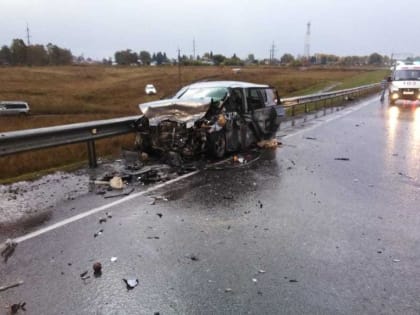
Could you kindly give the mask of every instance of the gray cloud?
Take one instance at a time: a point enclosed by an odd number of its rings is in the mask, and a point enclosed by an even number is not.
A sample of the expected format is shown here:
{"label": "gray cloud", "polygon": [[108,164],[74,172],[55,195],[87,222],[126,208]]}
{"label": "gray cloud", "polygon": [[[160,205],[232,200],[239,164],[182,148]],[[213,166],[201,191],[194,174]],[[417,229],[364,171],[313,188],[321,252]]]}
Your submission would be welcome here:
{"label": "gray cloud", "polygon": [[26,23],[29,24],[33,42],[43,44],[50,42],[71,50],[76,55],[83,54],[94,58],[111,57],[116,50],[129,48],[135,50],[164,51],[170,56],[175,56],[178,47],[187,55],[192,54],[192,40],[196,40],[197,53],[202,54],[210,50],[230,56],[234,53],[244,58],[249,53],[253,53],[259,58],[268,57],[271,43],[275,43],[277,57],[288,51],[296,55],[303,53],[306,24],[310,20],[312,24],[311,53],[319,52],[343,55],[361,55],[377,52],[384,54],[395,52],[420,52],[420,43],[416,38],[420,23],[418,16],[420,4],[417,0],[403,0],[392,4],[388,2],[376,0],[354,0],[350,1],[338,0],[275,0],[243,1],[199,0],[168,1],[132,0],[117,1],[109,0],[79,0],[67,1],[45,0],[0,0],[2,16],[0,31],[0,44],[9,45],[13,38],[25,38]]}

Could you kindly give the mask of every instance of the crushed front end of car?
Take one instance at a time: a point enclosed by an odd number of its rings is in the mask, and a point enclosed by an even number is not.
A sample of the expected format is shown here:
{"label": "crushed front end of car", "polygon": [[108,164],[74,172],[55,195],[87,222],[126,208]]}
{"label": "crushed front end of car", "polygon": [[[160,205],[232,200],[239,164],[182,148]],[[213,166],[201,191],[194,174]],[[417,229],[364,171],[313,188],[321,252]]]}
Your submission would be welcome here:
{"label": "crushed front end of car", "polygon": [[146,103],[139,105],[143,115],[137,121],[136,125],[138,132],[136,139],[136,146],[142,151],[153,153],[163,153],[171,151],[178,153],[184,158],[190,158],[205,153],[208,149],[208,142],[211,133],[223,128],[223,114],[216,115],[212,115],[211,112],[217,112],[221,102],[215,102],[210,99],[198,100],[184,100],[170,99],[166,100]]}

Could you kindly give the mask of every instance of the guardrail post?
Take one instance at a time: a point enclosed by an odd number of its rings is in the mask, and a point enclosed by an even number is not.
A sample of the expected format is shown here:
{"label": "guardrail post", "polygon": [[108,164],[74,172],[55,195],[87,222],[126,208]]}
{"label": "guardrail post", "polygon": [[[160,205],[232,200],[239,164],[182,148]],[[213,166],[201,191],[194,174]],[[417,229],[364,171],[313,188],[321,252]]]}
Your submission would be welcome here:
{"label": "guardrail post", "polygon": [[304,107],[304,117],[303,121],[306,122],[307,118],[308,108],[308,106],[305,102]]}
{"label": "guardrail post", "polygon": [[326,116],[326,111],[327,99],[325,99],[323,103],[323,115]]}
{"label": "guardrail post", "polygon": [[292,126],[295,126],[295,105],[292,105],[292,118],[293,116],[292,121]]}
{"label": "guardrail post", "polygon": [[95,144],[94,140],[91,140],[87,141],[88,154],[89,162],[89,167],[92,168],[96,168],[97,166],[96,152],[95,148]]}

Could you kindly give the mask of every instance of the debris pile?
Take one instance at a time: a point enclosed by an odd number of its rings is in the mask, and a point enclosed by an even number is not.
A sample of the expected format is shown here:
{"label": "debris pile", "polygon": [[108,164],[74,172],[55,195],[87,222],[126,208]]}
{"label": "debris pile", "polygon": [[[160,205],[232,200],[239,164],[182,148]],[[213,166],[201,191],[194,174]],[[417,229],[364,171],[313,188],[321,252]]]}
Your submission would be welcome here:
{"label": "debris pile", "polygon": [[1,253],[0,253],[2,258],[3,257],[5,263],[7,263],[8,259],[12,256],[18,243],[11,239],[7,239],[0,247]]}

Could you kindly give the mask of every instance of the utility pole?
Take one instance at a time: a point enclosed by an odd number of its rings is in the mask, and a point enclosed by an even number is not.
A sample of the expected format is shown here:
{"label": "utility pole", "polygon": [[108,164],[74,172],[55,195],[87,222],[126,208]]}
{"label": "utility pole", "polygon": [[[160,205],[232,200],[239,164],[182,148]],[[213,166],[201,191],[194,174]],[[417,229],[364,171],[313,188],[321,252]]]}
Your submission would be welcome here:
{"label": "utility pole", "polygon": [[306,57],[307,61],[309,61],[310,55],[310,38],[311,32],[310,30],[311,26],[311,22],[308,22],[307,25],[307,29],[305,38],[304,49],[304,56]]}
{"label": "utility pole", "polygon": [[30,41],[31,35],[30,37],[30,32],[29,27],[27,22],[26,24],[26,28],[27,42],[28,47],[30,45]]}
{"label": "utility pole", "polygon": [[273,64],[274,62],[275,56],[275,52],[276,48],[274,42],[274,40],[270,49],[270,64]]}
{"label": "utility pole", "polygon": [[196,60],[196,47],[195,38],[193,38],[193,60]]}

